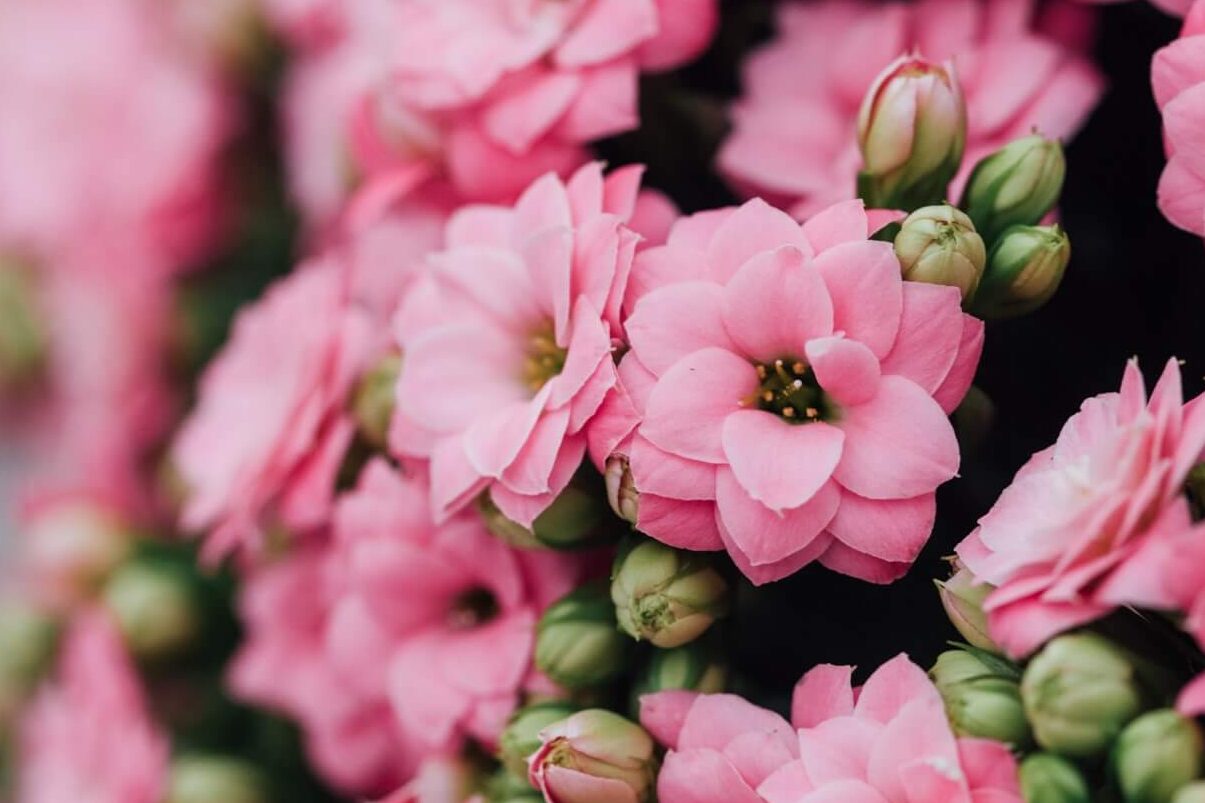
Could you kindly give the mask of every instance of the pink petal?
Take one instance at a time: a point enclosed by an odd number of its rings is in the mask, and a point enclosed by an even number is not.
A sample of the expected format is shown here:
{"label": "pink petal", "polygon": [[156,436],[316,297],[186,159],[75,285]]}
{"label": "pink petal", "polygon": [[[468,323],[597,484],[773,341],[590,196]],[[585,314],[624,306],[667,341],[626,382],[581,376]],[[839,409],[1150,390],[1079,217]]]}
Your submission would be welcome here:
{"label": "pink petal", "polygon": [[678,749],[683,751],[701,748],[724,750],[732,740],[745,733],[760,732],[772,735],[790,752],[794,752],[795,742],[795,730],[778,714],[757,706],[734,694],[699,695],[687,713],[678,742]]}
{"label": "pink petal", "polygon": [[1176,702],[1176,710],[1186,717],[1196,717],[1205,714],[1205,673],[1197,677],[1183,688]]}
{"label": "pink petal", "polygon": [[463,440],[460,436],[440,439],[432,452],[430,463],[431,505],[438,523],[465,505],[488,485],[488,478],[483,477],[474,469],[466,454]]}
{"label": "pink petal", "polygon": [[882,358],[890,351],[897,338],[903,306],[903,294],[900,268],[890,244],[864,241],[846,243],[831,248],[815,258],[814,265],[823,278],[832,300],[834,329],[845,333],[847,337],[865,344],[877,357]]}
{"label": "pink petal", "polygon": [[791,721],[795,728],[811,728],[828,719],[852,714],[854,705],[852,682],[853,667],[824,664],[809,670],[794,687],[792,700]]}
{"label": "pink petal", "polygon": [[755,566],[775,564],[803,551],[816,540],[836,512],[841,495],[833,483],[824,484],[806,504],[777,514],[749,496],[729,469],[721,468],[717,473],[717,510],[724,529],[741,555]]}
{"label": "pink petal", "polygon": [[792,574],[819,558],[833,543],[832,536],[825,532],[819,534],[801,550],[777,562],[760,565],[753,564],[733,538],[717,515],[717,524],[724,546],[734,563],[744,576],[755,585],[761,585],[779,580]]}
{"label": "pink petal", "polygon": [[968,315],[964,315],[962,335],[958,349],[958,354],[945,379],[933,393],[934,398],[946,413],[952,413],[962,401],[973,382],[978,366],[983,347],[985,327],[983,321]]}
{"label": "pink petal", "polygon": [[841,505],[827,529],[839,541],[854,550],[884,561],[909,564],[916,558],[931,534],[936,514],[936,498],[932,493],[901,500],[871,500],[847,492],[842,495]]}
{"label": "pink petal", "polygon": [[554,52],[554,61],[560,67],[574,67],[597,64],[613,59],[633,49],[642,42],[654,36],[658,29],[658,12],[654,0],[598,0],[588,6],[583,16],[575,22],[573,29]]}
{"label": "pink petal", "polygon": [[610,136],[639,127],[638,96],[639,73],[635,61],[630,58],[621,58],[609,63],[582,71],[583,84],[581,90],[554,133],[557,139],[568,141],[584,141]]}
{"label": "pink petal", "polygon": [[833,247],[848,242],[865,241],[870,234],[867,213],[861,200],[857,199],[835,204],[814,215],[803,224],[803,232],[817,255]]}
{"label": "pink petal", "polygon": [[905,281],[903,288],[903,309],[898,337],[892,350],[882,361],[883,374],[896,374],[910,379],[930,394],[940,387],[950,372],[958,356],[964,329],[960,295],[957,288]]}
{"label": "pink petal", "polygon": [[833,307],[826,287],[819,273],[810,265],[804,252],[796,247],[782,247],[755,255],[744,264],[724,289],[723,321],[728,334],[746,354],[762,362],[771,362],[776,359],[798,357],[808,341],[831,334],[833,330]]}
{"label": "pink petal", "polygon": [[535,70],[515,79],[505,92],[498,93],[481,116],[482,125],[490,138],[516,155],[526,153],[538,139],[546,134],[566,111],[580,90],[581,78],[573,73],[544,70]]}
{"label": "pink petal", "polygon": [[725,284],[753,256],[785,246],[794,246],[808,254],[809,247],[799,224],[785,213],[772,207],[764,201],[756,198],[749,201],[723,220],[711,238],[707,252],[706,277]]}
{"label": "pink petal", "polygon": [[741,777],[729,760],[715,750],[705,749],[670,752],[666,759],[658,777],[657,787],[658,799],[667,803],[761,803],[761,798]]}
{"label": "pink petal", "polygon": [[725,548],[716,521],[716,504],[712,501],[685,501],[642,492],[640,496],[636,529],[672,547],[697,551],[715,551]]}
{"label": "pink petal", "polygon": [[740,410],[729,415],[723,423],[722,440],[724,451],[733,475],[750,497],[775,512],[797,508],[806,503],[828,482],[842,455],[843,434],[841,430],[824,422],[792,424],[775,414],[759,410]]}
{"label": "pink petal", "polygon": [[1151,77],[1156,103],[1161,109],[1186,89],[1205,82],[1205,38],[1197,37],[1187,37],[1175,41],[1155,53],[1152,63]]}
{"label": "pink petal", "polygon": [[532,400],[513,402],[477,417],[464,435],[465,453],[474,470],[484,477],[498,478],[517,457],[530,438],[537,423],[543,414],[546,401],[552,389],[549,383]]}
{"label": "pink petal", "polygon": [[658,449],[642,437],[636,436],[632,441],[629,451],[630,468],[638,491],[642,494],[653,494],[674,499],[698,501],[715,500],[715,464],[686,460]]}
{"label": "pink petal", "polygon": [[821,564],[832,571],[872,583],[887,584],[894,582],[904,576],[910,568],[910,563],[888,562],[853,549],[835,539],[826,551],[818,559]]}
{"label": "pink petal", "polygon": [[639,803],[635,790],[628,784],[620,780],[587,774],[570,768],[552,765],[543,769],[544,777],[542,783],[547,800],[570,800],[591,803]]}
{"label": "pink petal", "polygon": [[640,723],[660,744],[671,749],[677,749],[681,731],[689,711],[699,696],[696,692],[673,690],[641,695],[640,700]]}
{"label": "pink petal", "polygon": [[899,714],[903,707],[914,701],[927,700],[941,706],[940,696],[924,671],[910,660],[906,655],[901,653],[877,669],[869,678],[860,690],[855,707],[855,715],[868,718],[886,725]]}
{"label": "pink petal", "polygon": [[528,439],[512,462],[507,467],[500,478],[508,488],[517,493],[531,495],[547,492],[550,487],[549,482],[553,467],[565,438],[569,415],[568,409],[561,409],[541,416],[533,428]]}
{"label": "pink petal", "polygon": [[718,285],[707,282],[680,282],[655,290],[642,297],[625,324],[632,350],[644,366],[657,375],[661,375],[682,358],[706,347],[717,347],[733,352],[737,351],[722,324],[724,290]]}
{"label": "pink petal", "polygon": [[805,349],[806,357],[819,383],[826,393],[841,405],[856,405],[867,401],[877,393],[880,376],[879,361],[869,349],[862,343],[837,336],[809,340]]}

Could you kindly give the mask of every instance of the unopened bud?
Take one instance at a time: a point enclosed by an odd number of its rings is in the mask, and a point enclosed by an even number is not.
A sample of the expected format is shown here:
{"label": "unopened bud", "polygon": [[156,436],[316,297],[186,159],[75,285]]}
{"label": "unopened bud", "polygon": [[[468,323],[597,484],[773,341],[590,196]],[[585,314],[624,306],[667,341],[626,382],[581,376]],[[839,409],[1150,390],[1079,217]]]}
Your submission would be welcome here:
{"label": "unopened bud", "polygon": [[1198,725],[1173,710],[1165,709],[1146,713],[1134,720],[1123,730],[1114,747],[1112,758],[1115,775],[1127,803],[1170,803],[1177,791],[1200,775],[1202,768],[1202,738]]}
{"label": "unopened bud", "polygon": [[102,505],[87,498],[66,498],[47,505],[31,518],[20,540],[20,564],[22,573],[42,602],[55,608],[71,607],[93,597],[110,573],[126,559],[132,547],[132,535],[122,521]]}
{"label": "unopened bud", "polygon": [[991,585],[979,582],[965,566],[956,561],[954,565],[955,571],[948,580],[936,583],[942,605],[950,621],[967,643],[984,650],[997,653],[1002,652],[988,633],[987,619],[983,606],[987,596],[995,589]]}
{"label": "unopened bud", "polygon": [[196,642],[201,626],[201,615],[191,579],[181,568],[150,560],[135,560],[126,564],[110,578],[103,591],[103,603],[113,616],[132,654],[143,660],[160,661],[176,657],[187,651]]}
{"label": "unopened bud", "polygon": [[42,315],[38,308],[32,271],[16,261],[0,258],[0,390],[18,388],[26,385],[34,379],[40,371],[47,355],[48,343]]}
{"label": "unopened bud", "polygon": [[381,359],[361,377],[352,397],[352,412],[361,438],[374,447],[383,449],[386,445],[395,403],[395,388],[402,364],[402,355],[392,354]]}
{"label": "unopened bud", "polygon": [[916,56],[904,56],[892,63],[878,76],[865,97],[858,117],[858,138],[864,164],[859,180],[859,195],[872,207],[910,210],[942,201],[962,159],[966,138],[966,109],[963,94],[952,65],[935,65]]}
{"label": "unopened bud", "polygon": [[1092,797],[1087,782],[1074,764],[1059,756],[1048,753],[1035,753],[1023,760],[1019,769],[1022,796],[1026,803],[1092,803]]}
{"label": "unopened bud", "polygon": [[526,706],[516,711],[509,720],[499,739],[499,759],[509,772],[520,778],[525,778],[528,766],[528,759],[538,751],[542,744],[539,735],[544,728],[569,716],[577,711],[578,707],[568,702],[546,702]]}
{"label": "unopened bud", "polygon": [[906,280],[957,287],[965,300],[973,295],[983,273],[987,257],[985,245],[969,217],[949,204],[924,207],[915,211],[905,219],[894,241],[894,247]]}
{"label": "unopened bud", "polygon": [[51,665],[57,641],[58,630],[54,619],[37,609],[15,601],[4,603],[0,610],[0,730],[8,722]]}
{"label": "unopened bud", "polygon": [[245,762],[234,758],[211,755],[188,755],[175,760],[171,766],[166,803],[266,803],[270,800],[265,779],[255,767]]}
{"label": "unopened bud", "polygon": [[1059,636],[1050,642],[1031,660],[1024,673],[1021,686],[1022,700],[1037,742],[1046,749],[1072,757],[1094,756],[1106,750],[1127,723],[1142,710],[1142,698],[1134,666],[1124,653],[1104,638],[1090,632]]}
{"label": "unopened bud", "polygon": [[1034,134],[1015,140],[978,163],[969,178],[961,203],[987,242],[991,243],[1012,225],[1036,225],[1057,203],[1065,178],[1065,159],[1060,142]]}
{"label": "unopened bud", "polygon": [[590,585],[578,589],[550,606],[541,618],[537,630],[535,661],[538,668],[554,681],[570,689],[588,688],[602,684],[618,676],[625,670],[630,641],[618,628],[614,608],[604,588],[598,585]]}
{"label": "unopened bud", "polygon": [[[489,803],[540,803],[544,799],[542,794],[533,788],[527,779],[527,768],[525,764],[521,776],[516,776],[505,768],[499,770],[491,777],[486,785],[486,795],[485,800]],[[391,801],[384,801],[381,803],[391,803]]]}
{"label": "unopened bud", "polygon": [[607,460],[604,476],[608,501],[612,510],[621,518],[633,525],[637,524],[639,493],[636,489],[627,456],[614,455]]}
{"label": "unopened bud", "polygon": [[531,527],[526,527],[510,519],[496,505],[487,492],[478,497],[477,508],[490,532],[508,544],[523,549],[551,548],[556,549],[578,549],[596,544],[599,540],[598,524],[605,518],[605,512],[595,494],[571,484],[560,493],[548,508],[535,519]]}
{"label": "unopened bud", "polygon": [[645,803],[653,799],[656,774],[656,756],[654,741],[643,728],[617,714],[601,709],[590,709],[575,714],[544,729],[540,735],[543,745],[530,761],[529,779],[533,787],[541,791],[548,803],[595,803],[612,800]]}
{"label": "unopened bud", "polygon": [[661,648],[677,647],[696,639],[727,609],[728,586],[718,572],[701,555],[673,549],[653,540],[641,539],[622,551],[616,560],[611,587],[611,596],[620,626],[636,640],[647,640]]}
{"label": "unopened bud", "polygon": [[646,667],[634,685],[633,695],[637,700],[641,695],[669,690],[685,690],[708,694],[720,693],[725,690],[727,681],[727,670],[704,640],[695,641],[682,647],[666,650],[657,650],[653,652]]}
{"label": "unopened bud", "polygon": [[1002,658],[985,659],[965,650],[949,650],[940,655],[930,673],[944,703],[951,726],[957,735],[989,739],[1016,746],[1026,744],[1030,739],[1029,727],[1021,701],[1018,679],[1020,674]]}
{"label": "unopened bud", "polygon": [[1019,316],[1036,310],[1048,301],[1058,289],[1071,256],[1071,241],[1058,225],[1046,226],[1018,226],[1008,229],[998,240],[990,253],[986,270],[972,304],[972,312],[984,318],[1005,318]]}
{"label": "unopened bud", "polygon": [[1171,799],[1171,803],[1205,803],[1205,781],[1196,781],[1180,788]]}

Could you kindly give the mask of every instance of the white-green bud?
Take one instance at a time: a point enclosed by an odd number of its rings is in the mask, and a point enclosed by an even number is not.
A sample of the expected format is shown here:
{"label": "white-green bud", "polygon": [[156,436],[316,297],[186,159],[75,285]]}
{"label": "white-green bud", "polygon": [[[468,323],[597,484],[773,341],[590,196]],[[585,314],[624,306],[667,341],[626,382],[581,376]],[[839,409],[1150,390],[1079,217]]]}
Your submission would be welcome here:
{"label": "white-green bud", "polygon": [[926,206],[915,211],[905,219],[894,241],[894,248],[905,280],[958,287],[963,299],[971,297],[977,288],[986,265],[987,253],[984,242],[967,215],[950,205]]}
{"label": "white-green bud", "polygon": [[1057,203],[1063,186],[1066,165],[1061,143],[1036,134],[1017,139],[980,161],[973,170],[964,192],[961,205],[968,213],[985,239],[991,243],[1012,225],[1036,225]]}
{"label": "white-green bud", "polygon": [[1126,803],[1169,803],[1179,789],[1200,776],[1202,768],[1202,736],[1196,723],[1168,708],[1146,713],[1134,720],[1123,730],[1114,747],[1112,758],[1113,768]]}
{"label": "white-green bud", "polygon": [[550,606],[541,618],[537,628],[535,655],[536,666],[558,684],[571,689],[591,688],[610,681],[625,671],[631,642],[617,626],[614,608],[604,588],[590,584],[575,591]]}
{"label": "white-green bud", "polygon": [[1032,312],[1046,303],[1058,289],[1071,256],[1071,243],[1065,232],[1057,225],[1047,226],[1016,226],[1005,231],[991,251],[985,273],[972,301],[971,311],[980,317],[997,319],[1014,317]]}
{"label": "white-green bud", "polygon": [[1019,771],[1022,795],[1026,803],[1092,803],[1092,796],[1085,778],[1076,766],[1063,757],[1048,753],[1035,753],[1022,760]]}
{"label": "white-green bud", "polygon": [[1000,662],[1000,666],[990,665],[974,654],[965,650],[949,650],[940,655],[930,673],[943,700],[952,728],[958,735],[989,739],[1015,746],[1022,746],[1030,740],[1030,728],[1022,705],[1016,670],[1007,671],[1004,659],[992,659]]}
{"label": "white-green bud", "polygon": [[619,625],[636,640],[647,640],[658,647],[669,648],[681,646],[700,636],[727,608],[728,585],[708,560],[695,553],[680,551],[651,540],[642,539],[628,544],[616,559],[611,586],[611,595]]}

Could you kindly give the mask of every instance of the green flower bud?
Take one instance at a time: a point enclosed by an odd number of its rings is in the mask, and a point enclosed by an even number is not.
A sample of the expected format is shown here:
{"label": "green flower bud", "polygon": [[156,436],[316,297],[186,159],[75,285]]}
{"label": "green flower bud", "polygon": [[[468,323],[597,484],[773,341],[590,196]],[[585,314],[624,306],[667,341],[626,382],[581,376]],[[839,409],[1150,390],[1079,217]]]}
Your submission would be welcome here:
{"label": "green flower bud", "polygon": [[1022,761],[1019,771],[1022,795],[1026,803],[1092,803],[1092,796],[1086,781],[1074,764],[1059,756],[1047,753],[1037,753],[1031,755]]}
{"label": "green flower bud", "polygon": [[103,603],[113,616],[131,652],[140,659],[158,661],[177,657],[194,645],[201,629],[201,614],[192,581],[181,569],[150,560],[135,560],[127,563],[110,577],[102,593]]}
{"label": "green flower bud", "polygon": [[895,237],[894,248],[901,265],[906,280],[958,287],[964,300],[973,295],[983,274],[987,258],[986,246],[969,217],[954,207],[946,205],[924,207],[915,211],[903,221],[901,230]]}
{"label": "green flower bud", "polygon": [[1112,758],[1113,767],[1126,803],[1169,803],[1179,789],[1200,775],[1202,768],[1202,736],[1196,724],[1170,708],[1146,713],[1134,720],[1123,730],[1114,747]]}
{"label": "green flower bud", "polygon": [[720,616],[726,612],[728,587],[725,581],[706,559],[697,554],[676,550],[651,540],[643,539],[633,542],[617,556],[611,586],[611,596],[620,626],[636,640],[647,640],[661,648],[677,647],[696,639]]}
{"label": "green flower bud", "polygon": [[547,702],[526,706],[516,711],[511,717],[499,740],[499,759],[508,771],[519,778],[526,778],[529,758],[541,747],[540,732],[548,726],[566,718],[578,710],[577,706],[567,702]]}
{"label": "green flower bud", "polygon": [[39,610],[11,600],[0,607],[0,728],[9,721],[52,664],[57,643],[58,627],[53,619]]}
{"label": "green flower bud", "polygon": [[562,491],[548,508],[535,519],[530,529],[508,518],[494,503],[487,492],[480,495],[477,501],[478,510],[491,533],[512,546],[525,549],[553,548],[558,549],[577,549],[595,544],[598,540],[598,526],[605,517],[605,512],[596,496],[574,485],[570,485]]}
{"label": "green flower bud", "polygon": [[265,779],[256,767],[235,758],[212,755],[190,755],[176,759],[171,765],[166,803],[266,803],[270,800]]}
{"label": "green flower bud", "polygon": [[953,565],[955,571],[948,580],[936,582],[941,602],[950,621],[968,644],[996,654],[1002,652],[988,634],[987,619],[983,606],[986,597],[994,590],[993,586],[978,581],[971,572],[956,560]]}
{"label": "green flower bud", "polygon": [[352,396],[352,412],[361,438],[374,447],[382,449],[386,446],[395,403],[395,389],[402,364],[402,357],[398,354],[391,354],[381,359],[362,376]]}
{"label": "green flower bud", "polygon": [[48,350],[47,336],[38,304],[33,271],[15,260],[0,258],[0,388],[20,388],[35,379],[43,367]]}
{"label": "green flower bud", "polygon": [[1053,296],[1061,282],[1071,255],[1070,240],[1058,225],[1048,226],[1018,226],[1008,229],[995,244],[988,259],[988,266],[972,303],[972,312],[984,318],[1009,318],[1029,313],[1039,308]]}
{"label": "green flower bud", "polygon": [[517,776],[504,768],[496,772],[487,782],[485,791],[487,803],[543,803],[543,795],[532,787],[527,779],[527,769],[525,765],[521,776]]}
{"label": "green flower bud", "polygon": [[1180,788],[1171,799],[1171,803],[1205,803],[1205,781],[1196,781]]}
{"label": "green flower bud", "polygon": [[970,176],[960,205],[966,210],[986,240],[993,243],[1011,225],[1035,225],[1056,205],[1063,186],[1066,165],[1062,147],[1058,141],[1034,134],[1016,140],[980,161]]}
{"label": "green flower bud", "polygon": [[1142,710],[1142,699],[1134,666],[1124,653],[1104,638],[1090,632],[1059,636],[1050,642],[1031,660],[1024,673],[1021,686],[1022,700],[1038,744],[1051,751],[1073,757],[1095,756],[1107,749],[1125,725]]}
{"label": "green flower bud", "polygon": [[604,477],[609,505],[616,514],[634,526],[637,522],[639,494],[635,487],[627,456],[615,455],[607,460]]}
{"label": "green flower bud", "polygon": [[536,666],[558,684],[571,689],[587,688],[600,685],[621,675],[626,667],[630,641],[618,628],[614,608],[602,586],[590,585],[578,589],[555,603],[546,610],[538,625],[535,652]]}
{"label": "green flower bud", "polygon": [[930,673],[942,697],[952,728],[958,735],[990,739],[1016,746],[1024,745],[1030,738],[1030,730],[1021,701],[1017,672],[1011,671],[1004,659],[996,659],[999,665],[989,665],[981,657],[964,650],[950,650],[940,655]]}
{"label": "green flower bud", "polygon": [[698,640],[679,648],[654,651],[634,686],[632,695],[638,700],[640,695],[666,690],[688,690],[708,694],[719,693],[725,691],[728,673],[724,665],[717,660],[713,649],[702,640]]}

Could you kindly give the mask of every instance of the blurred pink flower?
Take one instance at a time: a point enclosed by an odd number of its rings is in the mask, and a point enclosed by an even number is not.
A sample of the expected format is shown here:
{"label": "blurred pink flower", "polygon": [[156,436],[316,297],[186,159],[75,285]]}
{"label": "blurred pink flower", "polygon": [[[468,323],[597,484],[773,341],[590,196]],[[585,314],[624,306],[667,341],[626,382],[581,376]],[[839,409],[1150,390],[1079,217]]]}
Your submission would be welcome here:
{"label": "blurred pink flower", "polygon": [[114,626],[98,610],[77,615],[62,645],[57,677],[39,692],[20,722],[16,803],[59,803],[85,800],[96,803],[159,803],[163,797],[169,751],[168,740],[157,731],[149,719],[140,682]]}
{"label": "blurred pink flower", "polygon": [[920,0],[914,3],[875,3],[858,0],[820,0],[782,3],[778,16],[779,37],[750,56],[744,71],[745,94],[732,108],[734,129],[718,155],[720,170],[742,191],[767,198],[801,219],[832,203],[854,197],[856,176],[861,166],[855,135],[858,108],[877,74],[903,52],[914,50],[935,63],[953,59],[966,96],[969,129],[963,171],[954,183],[958,188],[978,159],[1036,128],[1049,137],[1066,138],[1075,133],[1095,105],[1102,90],[1102,79],[1085,55],[1066,43],[1083,39],[1092,22],[1086,15],[1056,4],[1057,15],[1048,10],[1049,25],[1035,23],[1034,0]]}
{"label": "blurred pink flower", "polygon": [[635,525],[649,535],[675,547],[700,550],[727,549],[741,570],[757,584],[779,579],[816,560],[837,571],[874,582],[889,582],[904,574],[930,535],[935,511],[934,490],[958,471],[959,451],[947,416],[969,388],[982,346],[983,323],[961,312],[958,289],[903,281],[890,244],[867,240],[871,227],[859,201],[836,205],[801,226],[784,213],[756,199],[739,208],[700,213],[676,224],[666,245],[641,252],[633,270],[630,298],[637,299],[625,325],[631,348],[618,368],[621,382],[589,429],[592,455],[599,465],[616,456],[627,460],[639,501]]}
{"label": "blurred pink flower", "polygon": [[1205,151],[1199,133],[1205,118],[1205,2],[1197,2],[1189,12],[1180,38],[1155,53],[1152,65],[1152,81],[1156,102],[1163,115],[1164,145],[1169,160],[1159,183],[1158,198],[1160,209],[1173,224],[1205,237]]}
{"label": "blurred pink flower", "polygon": [[824,665],[807,672],[795,688],[791,723],[734,695],[698,695],[687,692],[662,692],[641,698],[641,722],[669,749],[658,781],[658,799],[664,803],[786,803],[807,800],[853,803],[981,803],[1020,803],[1016,763],[1006,746],[989,741],[954,738],[940,696],[923,671],[901,654],[875,671],[861,688],[851,688],[852,667]]}
{"label": "blurred pink flower", "polygon": [[1199,459],[1205,444],[1205,407],[1199,400],[1183,403],[1179,367],[1172,359],[1148,400],[1136,362],[1127,364],[1120,392],[1092,397],[1064,426],[1055,445],[1035,454],[956,551],[964,564],[981,581],[997,587],[984,603],[991,637],[1013,656],[1026,656],[1054,634],[1103,616],[1124,600],[1138,602],[1137,591],[1109,578],[1150,540],[1181,531],[1190,523],[1183,488],[1188,472]]}

